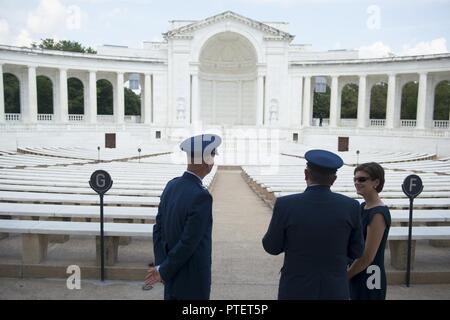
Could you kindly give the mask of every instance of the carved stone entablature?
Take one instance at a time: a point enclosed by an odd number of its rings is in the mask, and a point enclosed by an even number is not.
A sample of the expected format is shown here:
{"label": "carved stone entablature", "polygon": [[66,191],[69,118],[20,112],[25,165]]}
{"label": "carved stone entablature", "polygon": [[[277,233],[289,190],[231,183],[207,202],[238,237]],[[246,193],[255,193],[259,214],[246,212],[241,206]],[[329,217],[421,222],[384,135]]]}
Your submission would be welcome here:
{"label": "carved stone entablature", "polygon": [[279,36],[265,36],[263,39],[266,41],[286,41],[286,38]]}
{"label": "carved stone entablature", "polygon": [[224,20],[234,20],[249,26],[253,28],[261,31],[269,36],[270,40],[282,40],[293,41],[294,36],[288,33],[273,27],[261,22],[256,21],[252,19],[242,16],[231,11],[227,11],[222,13],[200,21],[192,23],[187,25],[170,31],[164,34],[164,39],[173,39],[185,34],[190,34],[195,31],[202,28],[206,27],[206,26],[220,22]]}
{"label": "carved stone entablature", "polygon": [[[190,35],[176,35],[170,36],[171,39],[178,40],[192,40],[194,37],[193,36],[189,34]],[[167,35],[167,33],[166,33],[164,34],[163,34],[166,40],[168,38]]]}
{"label": "carved stone entablature", "polygon": [[183,98],[178,98],[177,101],[177,120],[181,121],[185,120],[186,116],[185,117],[186,108],[185,103],[185,99]]}

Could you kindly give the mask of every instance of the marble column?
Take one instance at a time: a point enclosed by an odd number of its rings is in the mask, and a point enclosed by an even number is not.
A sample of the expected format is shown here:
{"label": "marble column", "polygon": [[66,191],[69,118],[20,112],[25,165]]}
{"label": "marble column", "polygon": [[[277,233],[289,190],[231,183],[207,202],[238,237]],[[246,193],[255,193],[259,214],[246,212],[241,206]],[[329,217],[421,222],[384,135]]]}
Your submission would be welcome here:
{"label": "marble column", "polygon": [[257,114],[256,115],[256,125],[258,126],[262,126],[263,124],[264,103],[264,76],[262,75],[258,75],[257,78],[257,89],[256,93],[257,97],[256,102],[257,105],[256,110]]}
{"label": "marble column", "polygon": [[4,95],[3,74],[3,66],[4,65],[0,64],[0,123],[4,123],[5,121],[5,112]]}
{"label": "marble column", "polygon": [[243,81],[239,80],[237,82],[238,90],[238,94],[237,92],[238,98],[238,120],[236,124],[240,125],[243,124],[242,116],[243,112],[242,107],[243,109],[242,102],[242,82]]}
{"label": "marble column", "polygon": [[144,77],[144,97],[143,101],[144,105],[143,111],[143,120],[142,122],[146,124],[150,124],[153,122],[152,115],[152,94],[151,90],[152,86],[152,79],[151,74],[147,73],[146,73]]}
{"label": "marble column", "polygon": [[87,115],[87,121],[92,124],[93,124],[97,123],[97,88],[96,71],[89,71],[87,94],[89,103],[85,106],[85,115]]}
{"label": "marble column", "polygon": [[303,116],[302,112],[303,108],[303,77],[300,77],[298,83],[298,91],[299,89],[298,96],[298,104],[297,108],[299,108],[300,109],[298,122],[301,126],[303,120]]}
{"label": "marble column", "polygon": [[419,80],[418,99],[417,103],[417,107],[416,128],[421,129],[425,129],[430,127],[430,122],[427,116],[428,115],[427,108],[432,107],[428,105],[429,91],[430,86],[429,83],[429,78],[427,72],[422,72],[424,73],[420,73]]}
{"label": "marble column", "polygon": [[199,107],[200,109],[199,100],[199,93],[198,78],[198,74],[195,73],[191,75],[192,77],[192,85],[191,92],[192,96],[191,100],[192,106],[192,124],[195,125],[199,124],[200,120],[200,112]]}
{"label": "marble column", "polygon": [[303,127],[307,127],[311,126],[312,114],[312,86],[311,81],[312,83],[312,77],[307,75],[304,79],[304,93],[303,98],[304,96],[303,105]]}
{"label": "marble column", "polygon": [[37,91],[36,70],[36,66],[28,66],[27,71],[27,80],[26,97],[25,95],[26,100],[23,104],[24,114],[24,123],[36,123],[37,121]]}
{"label": "marble column", "polygon": [[116,103],[113,105],[116,107],[113,113],[114,113],[115,123],[118,124],[123,124],[124,122],[125,109],[124,102],[124,74],[121,72],[117,72],[116,79],[115,93]]}
{"label": "marble column", "polygon": [[56,120],[55,118],[56,123],[68,123],[68,97],[67,74],[67,69],[59,69],[58,82],[58,100],[55,107],[56,107],[54,111],[55,115],[57,115]]}
{"label": "marble column", "polygon": [[386,127],[391,129],[400,127],[400,113],[401,109],[400,90],[398,78],[397,74],[388,74],[388,89],[387,96],[386,119]]}
{"label": "marble column", "polygon": [[332,76],[331,86],[330,103],[330,127],[338,127],[340,118],[340,104],[339,87],[338,89],[339,83],[339,76],[334,75],[336,76]]}
{"label": "marble column", "polygon": [[369,123],[370,113],[370,103],[368,100],[369,95],[367,85],[367,75],[360,75],[359,78],[358,96],[357,119],[357,128],[363,128],[367,127]]}

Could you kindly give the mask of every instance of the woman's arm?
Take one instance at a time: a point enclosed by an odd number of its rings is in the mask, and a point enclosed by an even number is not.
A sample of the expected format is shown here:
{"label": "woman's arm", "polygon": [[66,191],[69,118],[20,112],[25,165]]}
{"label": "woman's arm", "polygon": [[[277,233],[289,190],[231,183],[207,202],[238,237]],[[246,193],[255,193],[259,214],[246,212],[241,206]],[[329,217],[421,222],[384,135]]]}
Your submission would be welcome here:
{"label": "woman's arm", "polygon": [[374,259],[377,252],[382,239],[386,225],[384,218],[382,214],[375,214],[371,222],[367,227],[367,234],[364,251],[362,256],[354,261],[350,267],[347,271],[348,278],[350,279],[354,276],[367,268],[371,264]]}

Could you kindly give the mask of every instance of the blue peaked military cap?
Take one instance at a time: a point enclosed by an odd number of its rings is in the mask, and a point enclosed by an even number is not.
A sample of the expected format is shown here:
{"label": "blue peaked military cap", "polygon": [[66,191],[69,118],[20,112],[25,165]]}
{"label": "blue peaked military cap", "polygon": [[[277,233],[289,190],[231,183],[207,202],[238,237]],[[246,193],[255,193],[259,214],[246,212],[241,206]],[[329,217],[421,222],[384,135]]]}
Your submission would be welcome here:
{"label": "blue peaked military cap", "polygon": [[210,157],[218,154],[217,148],[221,144],[222,140],[220,136],[213,134],[203,134],[188,138],[180,144],[180,149],[190,155],[190,158],[199,161],[205,161]]}
{"label": "blue peaked military cap", "polygon": [[305,158],[309,167],[316,168],[320,170],[332,173],[335,173],[339,168],[343,166],[343,160],[337,155],[331,152],[325,150],[315,149],[316,150],[311,150],[305,153]]}

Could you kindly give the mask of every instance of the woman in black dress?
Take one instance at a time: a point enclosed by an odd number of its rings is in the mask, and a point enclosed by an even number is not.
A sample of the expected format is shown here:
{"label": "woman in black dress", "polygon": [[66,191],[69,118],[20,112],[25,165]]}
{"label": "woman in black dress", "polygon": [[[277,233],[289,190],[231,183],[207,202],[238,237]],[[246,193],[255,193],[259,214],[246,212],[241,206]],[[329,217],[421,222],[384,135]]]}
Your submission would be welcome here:
{"label": "woman in black dress", "polygon": [[357,193],[363,197],[365,201],[361,205],[361,218],[365,243],[364,251],[362,256],[354,261],[349,267],[347,273],[350,280],[350,294],[352,300],[384,300],[386,296],[386,276],[384,266],[384,255],[385,247],[391,222],[391,219],[389,210],[380,199],[379,194],[382,190],[385,182],[384,175],[384,169],[377,163],[372,162],[359,165],[354,171],[354,182]]}

